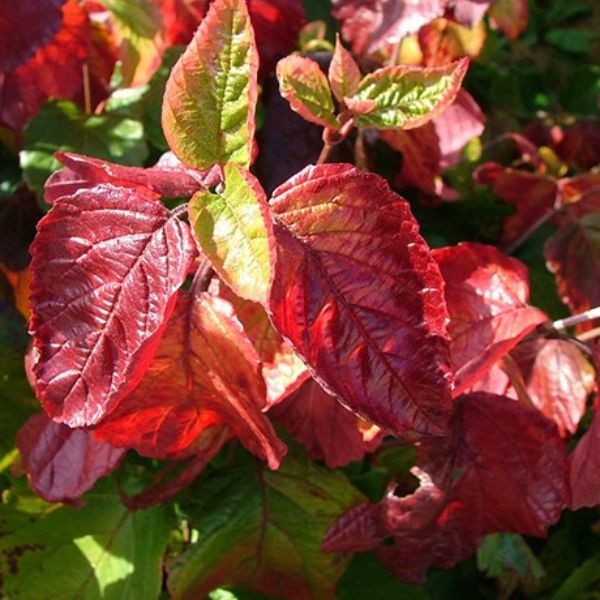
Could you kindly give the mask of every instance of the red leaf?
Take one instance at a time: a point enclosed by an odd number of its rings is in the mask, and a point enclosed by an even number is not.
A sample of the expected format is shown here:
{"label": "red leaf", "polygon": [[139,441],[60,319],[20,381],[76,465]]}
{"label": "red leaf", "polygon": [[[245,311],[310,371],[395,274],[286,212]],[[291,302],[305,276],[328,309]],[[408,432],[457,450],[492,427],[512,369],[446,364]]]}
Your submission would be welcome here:
{"label": "red leaf", "polygon": [[154,192],[161,196],[170,198],[189,197],[202,188],[211,184],[214,171],[201,171],[187,167],[178,161],[177,166],[156,166],[146,169],[138,167],[127,167],[84,155],[66,152],[57,152],[55,156],[64,164],[65,168],[52,174],[45,184],[44,191],[44,199],[49,205],[62,196],[71,196],[81,188],[92,188],[101,183],[110,183],[120,187],[145,188]]}
{"label": "red leaf", "polygon": [[61,7],[66,0],[30,0],[26,2],[13,2],[9,0],[0,0],[0,72],[7,71],[16,67],[30,58],[37,49],[45,45],[53,36],[60,26],[62,19]]}
{"label": "red leaf", "polygon": [[[600,305],[600,213],[592,213],[577,221],[564,225],[546,242],[545,251],[546,262],[550,271],[555,274],[558,291],[562,301],[567,304],[573,313],[583,312],[596,306]],[[593,327],[593,323],[589,322],[578,327],[585,329]]]}
{"label": "red leaf", "polygon": [[95,431],[99,437],[117,446],[134,447],[140,454],[158,458],[180,457],[194,453],[193,443],[208,426],[221,423],[227,424],[250,451],[267,460],[271,468],[277,468],[285,452],[285,447],[275,434],[269,421],[262,411],[266,406],[266,390],[261,375],[259,358],[235,316],[231,305],[222,299],[203,293],[196,296],[181,293],[168,325],[145,376],[139,385]]}
{"label": "red leaf", "polygon": [[342,33],[344,38],[352,44],[354,52],[358,54],[374,52],[384,45],[398,43],[403,37],[414,32],[434,18],[442,16],[449,0],[423,0],[419,2],[413,2],[406,0],[332,0],[334,18],[342,21]]}
{"label": "red leaf", "polygon": [[489,17],[492,28],[500,30],[508,39],[513,40],[520,36],[527,28],[529,16],[528,7],[528,0],[495,0],[490,10]]}
{"label": "red leaf", "polygon": [[174,302],[173,296],[185,279],[195,254],[195,246],[187,224],[173,217],[151,192],[103,184],[58,199],[48,214],[38,225],[38,234],[31,247],[33,280],[31,286],[32,312],[31,330],[38,353],[38,361],[34,368],[38,395],[47,413],[57,421],[76,427],[98,423],[139,382],[155,349]]}
{"label": "red leaf", "polygon": [[381,440],[382,432],[376,427],[370,429],[369,424],[344,407],[332,396],[328,394],[313,380],[309,379],[294,393],[268,412],[304,446],[312,458],[324,461],[329,468],[341,467],[354,460],[361,460],[366,453],[374,450]]}
{"label": "red leaf", "polygon": [[[563,205],[568,205],[568,216],[584,217],[587,214],[600,212],[600,173],[596,172],[585,173],[569,178],[564,178],[557,181]],[[567,222],[569,222],[569,217],[567,217]]]}
{"label": "red leaf", "polygon": [[434,254],[446,283],[445,296],[450,318],[448,329],[450,334],[452,359],[456,369],[456,380],[455,397],[469,388],[492,367],[494,363],[507,353],[525,336],[539,324],[547,320],[546,316],[536,308],[527,305],[529,294],[529,285],[527,268],[517,260],[504,255],[494,247],[471,243],[462,243],[457,246],[435,250]]}
{"label": "red leaf", "polygon": [[323,165],[306,169],[275,191],[272,200],[278,256],[270,303],[274,325],[318,375],[318,380],[347,406],[368,420],[399,434],[409,431],[437,434],[444,432],[450,406],[450,380],[446,325],[447,317],[440,274],[405,200],[391,191],[382,178],[347,165]]}
{"label": "red leaf", "polygon": [[79,429],[72,429],[64,425],[53,422],[42,412],[31,417],[17,434],[17,446],[21,454],[24,467],[32,487],[37,494],[49,502],[73,501],[93,487],[97,480],[117,468],[125,454],[125,450],[119,449],[101,441],[97,441],[89,430]]}
{"label": "red leaf", "polygon": [[196,29],[208,10],[209,0],[158,0],[159,7],[164,26],[164,35],[166,46],[181,45],[187,45],[191,40]]}
{"label": "red leaf", "polygon": [[0,79],[0,121],[10,128],[18,130],[22,128],[31,116],[37,113],[43,101],[50,97],[72,99],[78,94],[82,86],[82,67],[89,55],[90,29],[87,11],[75,0],[67,0],[63,7],[63,23],[48,45],[39,48],[30,60],[11,71],[6,71]]}
{"label": "red leaf", "polygon": [[568,499],[567,460],[565,448],[553,424],[535,410],[501,396],[479,393],[464,396],[457,402],[450,439],[429,440],[421,451],[422,470],[415,470],[421,481],[421,487],[410,496],[398,498],[392,487],[377,506],[359,505],[340,518],[325,537],[324,548],[328,551],[362,551],[376,548],[380,542],[390,538],[394,543],[378,548],[377,553],[384,563],[402,579],[421,581],[429,567],[449,568],[473,552],[485,534],[500,531],[509,531],[538,536],[545,535],[547,527],[557,521]]}
{"label": "red leaf", "polygon": [[591,169],[600,163],[600,127],[595,124],[583,122],[578,122],[566,129],[564,133],[564,137],[558,145],[557,151],[562,160],[568,163],[570,166],[586,170]]}
{"label": "red leaf", "polygon": [[584,414],[587,398],[595,386],[595,371],[581,351],[569,341],[538,338],[524,341],[513,350],[512,355],[521,370],[529,395],[534,405],[544,414],[556,423],[562,436],[575,433],[579,422]]}

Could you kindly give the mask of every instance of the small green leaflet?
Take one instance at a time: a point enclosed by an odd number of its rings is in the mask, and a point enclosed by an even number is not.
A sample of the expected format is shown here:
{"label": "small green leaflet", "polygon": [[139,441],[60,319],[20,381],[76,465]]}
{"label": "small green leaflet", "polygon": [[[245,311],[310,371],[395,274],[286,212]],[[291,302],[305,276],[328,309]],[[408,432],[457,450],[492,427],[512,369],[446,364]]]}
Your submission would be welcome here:
{"label": "small green leaflet", "polygon": [[406,129],[419,127],[437,116],[455,100],[469,63],[468,59],[462,59],[456,62],[440,67],[425,68],[401,65],[382,68],[364,77],[360,83],[356,94],[349,98],[345,98],[346,105],[356,116],[356,126],[383,129],[401,128]]}
{"label": "small green leaflet", "polygon": [[224,167],[225,189],[219,193],[202,191],[195,194],[189,204],[190,221],[195,235],[203,251],[211,261],[216,271],[238,296],[266,305],[272,274],[272,266],[275,259],[274,241],[271,218],[266,197],[257,179],[246,170],[234,163],[229,163]]}
{"label": "small green leaflet", "polygon": [[142,124],[138,121],[107,113],[103,115],[87,115],[75,104],[69,101],[60,100],[47,102],[38,114],[30,122],[25,130],[23,149],[20,154],[20,162],[28,183],[41,197],[46,179],[52,172],[62,167],[61,163],[53,157],[56,151],[73,151],[130,166],[141,166],[148,155]]}
{"label": "small green leaflet", "polygon": [[255,112],[257,97],[258,54],[245,0],[215,0],[187,48],[173,69],[166,86],[162,112],[162,126],[168,144],[179,159],[189,166],[203,169],[230,161],[249,166],[255,126]]}
{"label": "small green leaflet", "polygon": [[287,456],[278,471],[269,471],[260,464],[222,470],[204,481],[197,496],[197,504],[189,510],[192,523],[199,531],[199,541],[172,564],[168,585],[174,599],[204,597],[212,590],[221,586],[246,584],[272,597],[302,600],[334,598],[336,582],[345,570],[349,557],[321,552],[321,542],[327,529],[335,519],[363,498],[341,473],[322,468],[305,459]]}
{"label": "small green leaflet", "polygon": [[281,94],[289,102],[292,109],[297,112],[305,119],[324,127],[336,130],[339,126],[338,122],[334,113],[335,108],[328,81],[318,64],[313,60],[296,55],[291,55],[278,62],[276,71]]}

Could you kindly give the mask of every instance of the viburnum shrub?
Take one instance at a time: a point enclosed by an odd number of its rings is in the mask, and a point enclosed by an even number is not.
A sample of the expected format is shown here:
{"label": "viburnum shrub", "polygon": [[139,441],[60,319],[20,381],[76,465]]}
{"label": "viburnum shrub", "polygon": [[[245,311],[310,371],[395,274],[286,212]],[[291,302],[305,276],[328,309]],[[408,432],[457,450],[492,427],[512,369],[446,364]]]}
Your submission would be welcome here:
{"label": "viburnum shrub", "polygon": [[[373,555],[402,582],[424,582],[432,566],[448,570],[477,552],[479,567],[497,580],[503,597],[543,582],[543,568],[522,536],[544,537],[565,510],[600,505],[600,416],[579,428],[596,385],[600,276],[598,129],[586,124],[540,126],[493,137],[484,149],[469,141],[483,134],[484,114],[462,84],[486,37],[482,18],[514,40],[527,26],[527,3],[518,0],[425,2],[332,0],[333,15],[341,21],[341,36],[328,41],[325,22],[305,23],[302,4],[293,0],[135,1],[86,2],[38,0],[0,8],[0,116],[8,146],[18,147],[26,181],[1,205],[0,222],[7,237],[0,257],[11,292],[2,296],[6,411],[13,411],[0,458],[5,487],[0,513],[0,575],[6,598],[154,598],[162,591],[174,598],[229,598],[223,586],[246,586],[275,598],[369,597],[404,597],[422,590],[389,581],[389,596],[368,578],[385,578]],[[421,235],[414,209],[427,228],[474,190],[494,196],[501,229],[480,240]],[[512,255],[551,224],[543,265],[533,274],[540,280],[554,275],[559,295],[575,316],[554,317],[549,295],[531,305],[529,268]],[[45,213],[27,254],[20,224],[40,219],[35,193],[43,191]],[[43,411],[35,411],[16,372],[27,347],[24,369]],[[13,317],[17,309],[29,317],[29,339]],[[26,5],[37,14],[31,27],[13,30],[28,19]],[[147,136],[159,160],[149,167]],[[27,493],[21,473],[43,501]],[[302,52],[288,53],[299,38]],[[406,187],[412,203],[396,192]]]}

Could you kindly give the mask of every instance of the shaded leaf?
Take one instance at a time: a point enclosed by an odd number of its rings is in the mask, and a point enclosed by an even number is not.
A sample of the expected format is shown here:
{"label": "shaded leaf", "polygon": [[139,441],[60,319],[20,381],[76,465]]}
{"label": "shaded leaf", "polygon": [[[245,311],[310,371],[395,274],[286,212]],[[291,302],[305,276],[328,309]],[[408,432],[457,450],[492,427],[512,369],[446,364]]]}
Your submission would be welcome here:
{"label": "shaded leaf", "polygon": [[[468,67],[468,58],[446,66],[425,68],[401,65],[382,68],[364,77],[355,95],[351,98],[352,102],[370,102],[373,107],[364,114],[358,114],[356,118],[357,126],[383,129],[392,128],[401,128],[406,129],[418,127],[442,113],[455,99]],[[347,103],[351,111],[353,106]]]}
{"label": "shaded leaf", "polygon": [[30,418],[20,430],[17,436],[17,446],[21,454],[24,468],[32,487],[37,494],[49,502],[61,502],[75,500],[94,486],[97,480],[114,470],[124,456],[125,451],[95,439],[91,431],[82,429],[72,429],[66,426],[52,421],[43,413],[38,413]]}
{"label": "shaded leaf", "polygon": [[13,3],[3,0],[0,7],[0,72],[4,72],[14,68],[28,60],[35,52],[39,48],[48,43],[61,25],[62,17],[61,7],[66,0],[36,0],[25,3]]}
{"label": "shaded leaf", "polygon": [[[600,304],[600,213],[592,213],[561,227],[552,237],[547,240],[544,252],[548,268],[555,276],[559,295],[562,301],[567,304],[573,313],[583,312]],[[593,326],[592,321],[579,327],[588,328]]]}
{"label": "shaded leaf", "polygon": [[103,185],[59,198],[39,225],[38,234],[31,247],[33,280],[31,287],[33,310],[31,329],[39,356],[34,368],[38,396],[48,414],[57,421],[73,426],[92,425],[101,420],[139,382],[155,349],[166,321],[173,307],[173,296],[184,280],[194,257],[194,243],[187,225],[171,215],[151,192]]}
{"label": "shaded leaf", "polygon": [[224,190],[220,192],[199,191],[195,194],[189,204],[189,217],[195,236],[204,252],[221,278],[242,298],[266,305],[271,283],[275,254],[272,224],[266,196],[257,179],[248,171],[232,162],[224,167]]}
{"label": "shaded leaf", "polygon": [[282,96],[290,103],[291,108],[307,120],[327,128],[335,129],[339,127],[334,111],[335,109],[327,78],[316,62],[310,59],[296,55],[290,55],[277,63],[277,76]]}
{"label": "shaded leaf", "polygon": [[246,584],[270,596],[302,600],[316,598],[335,598],[335,582],[345,569],[348,560],[339,555],[326,555],[319,549],[322,536],[335,518],[361,497],[342,474],[317,467],[309,461],[288,456],[278,472],[268,472],[259,465],[254,468],[233,468],[222,470],[203,482],[196,503],[189,511],[192,522],[199,530],[199,541],[172,564],[168,584],[173,598],[201,598],[216,587],[235,584]]}
{"label": "shaded leaf", "polygon": [[442,16],[449,0],[423,0],[419,2],[412,2],[408,0],[370,0],[366,2],[362,0],[332,0],[333,15],[342,22],[342,32],[344,39],[351,42],[354,52],[358,54],[371,53],[387,44],[396,44],[407,35],[416,32],[434,18]]}
{"label": "shaded leaf", "polygon": [[249,166],[255,126],[255,110],[257,98],[257,77],[258,61],[256,47],[245,0],[216,0],[211,6],[190,44],[173,69],[166,86],[163,105],[162,120],[165,136],[173,152],[187,165],[202,169],[210,167],[214,164],[232,161]]}
{"label": "shaded leaf", "polygon": [[311,457],[318,460],[324,460],[326,465],[331,469],[343,466],[352,461],[362,459],[366,453],[375,450],[382,438],[381,430],[369,424],[341,405],[336,398],[326,393],[313,379],[308,379],[301,387],[282,402],[270,410],[270,415],[289,432],[304,446]]}
{"label": "shaded leaf", "polygon": [[529,280],[527,268],[517,260],[506,256],[494,247],[471,243],[462,243],[455,247],[438,249],[433,252],[446,283],[445,297],[451,319],[448,328],[451,339],[451,352],[456,371],[456,384],[454,395],[458,395],[470,387],[491,368],[493,364],[512,349],[524,337],[547,318],[541,311],[527,304],[529,296]]}
{"label": "shaded leaf", "polygon": [[164,458],[193,453],[194,448],[187,452],[204,429],[215,424],[226,423],[250,451],[267,460],[271,468],[277,468],[286,448],[277,437],[269,421],[262,412],[266,405],[266,390],[261,376],[259,359],[228,302],[205,293],[195,295],[180,293],[174,312],[144,377],[134,392],[119,405],[95,431],[96,435],[116,446],[133,447],[143,455]]}
{"label": "shaded leaf", "polygon": [[174,520],[172,510],[168,505],[132,512],[126,509],[120,501],[118,491],[109,488],[88,494],[84,508],[57,507],[45,505],[36,513],[10,505],[0,505],[0,519],[3,524],[3,534],[0,538],[0,572],[3,582],[3,594],[12,598],[26,598],[30,600],[60,600],[64,598],[131,600],[158,597],[162,582],[162,561]]}
{"label": "shaded leaf", "polygon": [[338,35],[336,42],[334,53],[329,67],[328,78],[331,90],[339,102],[343,101],[345,97],[353,96],[357,90],[362,76],[359,68],[349,52],[343,47]]}
{"label": "shaded leaf", "polygon": [[447,315],[442,294],[442,279],[406,202],[390,190],[382,178],[347,165],[324,165],[307,168],[274,192],[271,207],[276,220],[277,262],[270,303],[274,325],[318,374],[318,380],[347,406],[368,420],[400,435],[408,431],[439,434],[444,431],[450,405],[449,390],[450,380],[446,325]]}
{"label": "shaded leaf", "polygon": [[143,136],[143,128],[140,122],[134,120],[111,115],[87,115],[77,106],[70,102],[61,100],[48,102],[39,113],[29,124],[24,133],[24,145],[20,155],[20,160],[27,182],[41,197],[44,184],[49,175],[61,167],[59,160],[55,157],[55,152],[78,152],[96,157],[100,159],[116,160],[127,165],[141,165],[147,157],[147,149]]}
{"label": "shaded leaf", "polygon": [[[376,505],[362,503],[343,515],[329,531],[324,542],[325,549],[336,551],[362,551],[377,549],[378,556],[399,578],[411,581],[421,581],[429,567],[449,568],[473,553],[485,534],[500,531],[511,531],[529,535],[544,536],[547,528],[557,521],[568,500],[567,463],[566,451],[553,424],[536,410],[504,397],[480,393],[462,396],[458,401],[449,439],[429,440],[421,450],[419,475],[420,487],[412,495],[401,497],[395,495],[395,486],[391,486],[382,501]],[[389,543],[380,545],[387,538]]]}

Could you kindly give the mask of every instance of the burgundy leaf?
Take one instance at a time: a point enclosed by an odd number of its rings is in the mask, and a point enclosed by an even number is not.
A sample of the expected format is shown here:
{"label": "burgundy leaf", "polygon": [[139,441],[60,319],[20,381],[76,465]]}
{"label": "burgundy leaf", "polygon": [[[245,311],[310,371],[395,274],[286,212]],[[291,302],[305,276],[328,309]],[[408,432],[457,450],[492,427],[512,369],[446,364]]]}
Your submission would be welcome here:
{"label": "burgundy leaf", "polygon": [[309,379],[294,393],[268,412],[304,446],[312,458],[324,461],[329,468],[341,467],[354,460],[361,460],[366,453],[374,450],[381,443],[382,431],[366,422],[344,407],[332,396],[328,394],[313,380]]}
{"label": "burgundy leaf", "polygon": [[451,338],[451,352],[456,371],[455,397],[468,389],[491,368],[494,363],[507,353],[525,336],[539,324],[547,320],[546,316],[539,310],[527,304],[529,293],[529,280],[527,268],[517,260],[504,255],[494,247],[471,243],[462,243],[457,246],[435,250],[434,254],[446,283],[445,296],[451,320],[448,328]]}
{"label": "burgundy leaf", "polygon": [[405,0],[332,0],[334,18],[342,21],[342,33],[344,38],[351,43],[355,54],[372,53],[384,45],[397,43],[408,34],[414,33],[431,20],[436,17],[442,16],[449,0],[424,0],[417,2]]}
{"label": "burgundy leaf", "polygon": [[563,138],[558,145],[557,151],[562,160],[568,163],[570,166],[586,170],[591,169],[600,163],[600,127],[596,124],[584,122],[579,122],[569,127],[565,130]]}
{"label": "burgundy leaf", "polygon": [[569,178],[564,178],[557,181],[563,205],[568,207],[567,212],[569,216],[565,221],[569,222],[569,217],[575,216],[582,217],[588,214],[600,212],[600,172],[585,173]]}
{"label": "burgundy leaf", "polygon": [[[546,262],[549,270],[555,274],[559,296],[569,307],[573,313],[583,312],[596,306],[600,305],[600,213],[592,213],[579,220],[564,225],[546,242],[545,251]],[[593,327],[593,323],[589,322],[580,326],[584,329]]]}
{"label": "burgundy leaf", "polygon": [[146,169],[139,167],[127,167],[76,153],[57,152],[55,157],[64,164],[65,168],[52,174],[45,184],[44,191],[44,199],[50,205],[59,197],[72,195],[78,190],[84,188],[92,188],[101,183],[110,183],[120,187],[142,187],[168,198],[189,197],[202,188],[211,184],[214,170],[202,171],[187,167],[180,163],[173,166],[156,166]]}
{"label": "burgundy leaf", "polygon": [[17,446],[21,454],[24,467],[32,487],[36,493],[49,502],[73,501],[92,488],[98,479],[108,474],[117,467],[124,456],[125,450],[116,448],[105,442],[96,440],[91,431],[83,429],[72,429],[66,426],[52,421],[42,412],[32,416],[21,429],[17,435]]}
{"label": "burgundy leaf", "polygon": [[60,27],[62,16],[61,8],[66,0],[30,0],[26,2],[14,2],[10,0],[0,0],[0,73],[12,69],[23,63],[33,55],[36,50],[47,43]]}
{"label": "burgundy leaf", "polygon": [[400,578],[412,581],[422,581],[429,566],[449,568],[472,553],[487,532],[509,531],[538,536],[545,535],[547,527],[557,522],[568,500],[567,454],[554,425],[536,410],[504,397],[480,393],[462,396],[457,402],[450,438],[430,439],[421,450],[421,469],[414,470],[421,480],[420,488],[412,495],[401,498],[395,495],[393,486],[378,505],[359,505],[341,517],[325,537],[324,548],[329,551],[363,551],[377,548],[385,539],[392,542],[376,549],[378,556]]}
{"label": "burgundy leaf", "polygon": [[235,316],[231,305],[222,299],[203,292],[195,297],[186,293],[180,293],[179,299],[156,353],[139,385],[95,431],[97,436],[117,446],[132,447],[144,455],[159,458],[176,458],[196,453],[195,443],[204,430],[214,424],[227,424],[250,451],[267,460],[271,468],[277,468],[285,452],[285,447],[275,434],[269,421],[262,411],[266,406],[266,390],[261,375],[259,358]]}
{"label": "burgundy leaf", "polygon": [[375,424],[399,434],[411,431],[434,434],[444,433],[450,408],[450,383],[448,338],[446,330],[447,314],[443,297],[443,282],[429,249],[418,233],[418,226],[405,200],[391,191],[382,178],[347,165],[323,165],[307,168],[275,191],[272,200],[278,256],[270,303],[274,325],[312,368],[323,385],[349,408]]}
{"label": "burgundy leaf", "polygon": [[140,189],[119,188],[109,184],[101,184],[94,188],[59,198],[38,227],[38,234],[31,247],[33,280],[31,286],[32,312],[31,329],[38,355],[34,369],[38,395],[48,415],[73,427],[96,424],[139,382],[153,354],[174,303],[174,294],[184,281],[195,255],[195,246],[187,224],[173,217],[151,192]]}
{"label": "burgundy leaf", "polygon": [[578,443],[571,457],[570,470],[570,481],[572,493],[570,508],[574,510],[584,507],[596,507],[600,502],[600,413],[597,411],[590,427]]}
{"label": "burgundy leaf", "polygon": [[579,422],[584,414],[588,396],[595,388],[595,371],[580,349],[569,341],[539,338],[523,341],[513,350],[512,355],[521,370],[528,394],[533,403],[540,411],[557,424],[560,434],[564,436],[575,433]]}

